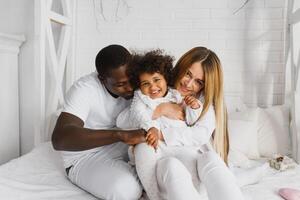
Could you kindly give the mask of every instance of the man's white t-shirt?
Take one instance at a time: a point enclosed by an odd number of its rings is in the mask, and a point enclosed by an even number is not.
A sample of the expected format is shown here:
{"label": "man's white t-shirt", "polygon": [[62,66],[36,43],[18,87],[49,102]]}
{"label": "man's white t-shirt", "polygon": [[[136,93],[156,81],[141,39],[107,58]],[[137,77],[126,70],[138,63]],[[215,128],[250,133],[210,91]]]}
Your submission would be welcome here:
{"label": "man's white t-shirt", "polygon": [[[126,99],[120,97],[116,98],[111,95],[100,81],[97,76],[97,71],[90,74],[82,77],[74,83],[68,92],[65,98],[65,103],[62,112],[70,113],[80,118],[84,123],[84,128],[95,129],[112,129],[116,127],[116,119],[119,114],[125,107],[129,105],[129,101],[125,100]],[[101,151],[104,154],[108,152],[114,148],[119,145],[123,147],[119,147],[124,149],[124,144],[116,143],[115,144],[107,145],[83,151],[61,151],[65,168],[75,164],[88,156],[92,153]]]}

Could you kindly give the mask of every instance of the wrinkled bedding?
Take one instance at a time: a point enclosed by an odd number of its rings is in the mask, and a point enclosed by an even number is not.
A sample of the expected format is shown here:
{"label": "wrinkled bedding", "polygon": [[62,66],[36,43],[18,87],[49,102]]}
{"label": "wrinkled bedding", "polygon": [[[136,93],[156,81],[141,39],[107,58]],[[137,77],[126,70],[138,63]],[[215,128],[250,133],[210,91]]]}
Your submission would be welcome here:
{"label": "wrinkled bedding", "polygon": [[[0,199],[11,200],[19,199],[26,200],[39,200],[48,199],[65,200],[69,199],[76,200],[94,200],[96,198],[72,184],[66,177],[59,153],[54,151],[50,143],[44,143],[37,147],[29,153],[19,158],[0,166]],[[257,184],[245,186],[241,189],[245,195],[246,199],[263,200],[281,200],[277,193],[278,189],[282,187],[288,187],[300,189],[300,165],[295,168],[284,172],[280,172],[270,169],[266,177]],[[253,165],[260,165],[262,161],[253,161]],[[206,195],[203,196],[203,200],[207,199]]]}

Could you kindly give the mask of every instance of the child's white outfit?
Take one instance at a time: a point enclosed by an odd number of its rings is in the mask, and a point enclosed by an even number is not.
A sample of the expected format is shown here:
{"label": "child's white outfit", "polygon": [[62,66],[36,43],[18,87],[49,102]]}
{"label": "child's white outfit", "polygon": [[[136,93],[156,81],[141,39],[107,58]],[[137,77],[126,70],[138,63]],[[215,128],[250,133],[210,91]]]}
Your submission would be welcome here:
{"label": "child's white outfit", "polygon": [[[152,120],[152,116],[155,109],[160,103],[171,102],[179,104],[182,103],[183,99],[178,91],[170,88],[168,88],[168,92],[165,97],[153,99],[145,95],[139,90],[135,91],[134,97],[130,107],[121,112],[117,119],[117,126],[124,129],[135,128],[142,128],[148,131],[152,126],[160,130],[161,130],[166,142],[161,142],[156,152],[155,152],[153,148],[144,143],[135,146],[134,155],[135,153],[135,162],[138,175],[148,195],[151,200],[157,199],[161,199],[156,177],[156,162],[163,157],[170,156],[180,157],[180,160],[184,163],[187,161],[186,167],[190,168],[194,178],[193,182],[199,189],[199,180],[195,177],[198,177],[196,167],[196,163],[191,163],[189,161],[196,162],[197,149],[201,149],[201,146],[209,142],[210,138],[215,126],[215,120],[213,107],[211,106],[207,113],[207,118],[196,122],[198,119],[202,111],[202,106],[198,109],[193,109],[188,106],[185,107],[186,121],[176,120],[165,117],[161,117],[155,120]],[[186,151],[190,153],[191,157],[182,154],[182,149],[168,147],[169,143],[172,146],[185,146]],[[204,131],[200,133],[195,132],[195,129],[199,130],[201,127]],[[196,123],[193,127],[188,126]],[[200,106],[202,103],[198,99]]]}
{"label": "child's white outfit", "polygon": [[[147,131],[152,127],[154,127],[160,130],[164,128],[173,127],[186,127],[187,125],[191,125],[196,122],[199,117],[202,110],[202,106],[197,109],[193,109],[189,106],[185,106],[186,121],[172,119],[162,116],[155,120],[152,119],[153,112],[158,105],[162,103],[172,102],[173,103],[180,104],[183,102],[183,98],[177,90],[170,88],[169,87],[167,93],[164,97],[152,99],[148,96],[144,95],[140,90],[136,90],[130,107],[123,110],[120,114],[117,119],[117,127],[125,129],[137,128],[141,128]],[[200,104],[202,103],[198,100]]]}

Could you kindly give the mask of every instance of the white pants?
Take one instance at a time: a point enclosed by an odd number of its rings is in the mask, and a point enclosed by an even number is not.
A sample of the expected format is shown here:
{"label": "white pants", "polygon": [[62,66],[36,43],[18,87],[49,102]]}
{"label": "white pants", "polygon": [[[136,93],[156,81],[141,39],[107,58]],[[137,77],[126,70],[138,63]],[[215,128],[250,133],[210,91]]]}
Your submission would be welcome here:
{"label": "white pants", "polygon": [[142,188],[139,182],[134,168],[127,163],[128,159],[127,152],[128,147],[125,146],[121,147],[117,147],[104,154],[103,152],[96,152],[91,154],[71,168],[69,172],[69,177],[72,182],[83,189],[97,197],[102,199],[109,200],[136,200],[140,198],[142,194]]}
{"label": "white pants", "polygon": [[235,178],[221,159],[214,151],[211,151],[200,154],[196,149],[187,147],[168,147],[163,143],[160,144],[156,153],[153,148],[144,143],[136,146],[134,151],[135,155],[136,167],[138,175],[150,199],[151,200],[167,199],[174,200],[181,200],[185,199],[194,200],[201,200],[200,192],[200,179],[205,186],[210,200],[217,200],[221,199],[226,200],[242,200],[243,198],[241,191],[236,182]]}

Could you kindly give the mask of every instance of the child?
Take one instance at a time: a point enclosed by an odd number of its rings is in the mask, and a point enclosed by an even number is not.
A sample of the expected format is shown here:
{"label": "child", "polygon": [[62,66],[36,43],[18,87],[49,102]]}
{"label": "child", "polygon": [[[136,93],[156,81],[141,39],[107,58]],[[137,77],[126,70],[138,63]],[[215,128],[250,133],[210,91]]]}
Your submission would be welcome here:
{"label": "child", "polygon": [[[187,96],[183,98],[177,90],[168,87],[171,76],[171,70],[173,67],[172,63],[174,59],[171,56],[163,55],[161,50],[155,50],[149,52],[144,55],[134,55],[133,58],[129,74],[131,84],[136,91],[134,93],[134,97],[129,108],[124,110],[117,118],[117,126],[120,128],[143,128],[147,133],[146,138],[147,144],[155,148],[157,148],[160,135],[160,129],[163,127],[173,127],[192,126],[198,119],[202,110],[202,103],[193,96]],[[157,119],[152,119],[153,112],[160,103],[172,102],[178,104],[184,104],[185,110],[185,121],[181,120],[170,119],[166,117],[161,117]]]}
{"label": "child", "polygon": [[[159,146],[159,141],[161,134],[160,130],[163,128],[174,127],[183,127],[192,126],[198,119],[202,111],[202,104],[195,96],[187,96],[183,98],[178,91],[169,87],[168,86],[171,80],[171,73],[173,58],[167,55],[163,55],[162,51],[158,50],[154,50],[142,55],[134,55],[129,73],[131,83],[135,90],[134,97],[130,106],[119,114],[117,121],[117,126],[124,129],[137,128],[142,128],[147,132],[146,137],[146,143],[152,147],[150,148],[143,144],[138,145],[139,151],[145,153],[142,159],[147,159],[151,165],[144,165],[144,160],[137,160],[136,165],[137,172],[150,200],[155,199],[160,199],[158,190],[158,186],[156,181],[155,170],[156,161],[161,158],[170,154],[165,150],[166,145],[163,141]],[[157,119],[152,119],[153,112],[160,103],[171,102],[184,105],[185,114],[185,121],[181,120],[170,119],[166,117],[160,117]],[[132,149],[129,149],[129,153],[130,161],[133,162]]]}

